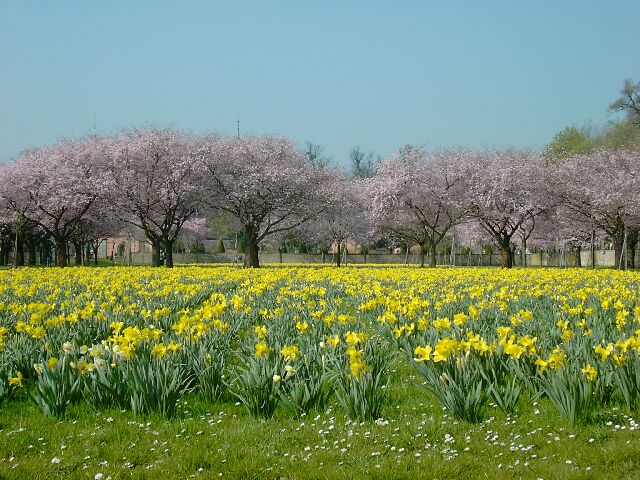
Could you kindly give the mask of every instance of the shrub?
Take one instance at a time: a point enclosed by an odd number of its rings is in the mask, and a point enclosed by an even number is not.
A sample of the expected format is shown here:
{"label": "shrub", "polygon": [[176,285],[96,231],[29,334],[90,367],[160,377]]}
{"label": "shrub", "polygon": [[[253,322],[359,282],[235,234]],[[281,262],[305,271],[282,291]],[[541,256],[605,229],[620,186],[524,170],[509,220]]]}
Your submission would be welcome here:
{"label": "shrub", "polygon": [[362,421],[373,420],[381,417],[382,409],[388,399],[389,369],[393,357],[383,345],[370,342],[365,345],[362,354],[364,365],[360,375],[354,375],[352,366],[343,361],[338,364],[340,368],[337,374],[336,396],[346,415],[349,419]]}
{"label": "shrub", "polygon": [[250,358],[245,367],[238,367],[234,380],[233,385],[230,389],[231,393],[239,399],[249,413],[254,418],[272,418],[280,399],[280,380],[277,378],[281,370],[279,363],[269,356],[265,358]]}
{"label": "shrub", "polygon": [[584,422],[589,418],[594,405],[594,399],[592,386],[592,382],[586,379],[577,368],[568,366],[557,370],[547,370],[541,374],[541,382],[545,393],[561,414],[566,417],[571,425],[580,422]]}
{"label": "shrub", "polygon": [[80,378],[76,371],[70,366],[69,358],[65,355],[58,359],[57,364],[50,366],[47,362],[40,366],[40,370],[35,389],[31,396],[33,400],[47,416],[60,417],[64,416],[66,409],[71,402],[76,399],[80,389]]}
{"label": "shrub", "polygon": [[141,415],[154,411],[167,418],[175,416],[177,402],[180,397],[192,388],[193,379],[188,373],[186,366],[171,357],[153,358],[145,358],[135,357],[127,370],[127,380],[130,390],[132,411],[137,415]]}

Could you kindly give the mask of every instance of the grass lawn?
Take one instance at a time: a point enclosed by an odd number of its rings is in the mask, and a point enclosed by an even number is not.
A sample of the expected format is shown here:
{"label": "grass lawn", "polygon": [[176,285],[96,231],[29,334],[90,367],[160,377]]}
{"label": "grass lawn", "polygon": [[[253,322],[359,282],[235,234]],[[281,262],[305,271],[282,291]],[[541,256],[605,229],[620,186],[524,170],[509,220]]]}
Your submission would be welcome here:
{"label": "grass lawn", "polygon": [[630,415],[621,407],[612,406],[604,409],[588,424],[570,428],[546,399],[533,402],[521,399],[517,413],[510,417],[489,406],[483,423],[473,424],[453,420],[419,384],[419,378],[403,372],[391,386],[391,402],[384,412],[384,418],[375,422],[353,423],[345,418],[337,404],[325,411],[297,418],[279,409],[271,420],[254,420],[230,398],[218,404],[206,404],[195,396],[182,397],[178,419],[168,420],[155,416],[137,418],[129,411],[110,410],[97,412],[82,404],[70,408],[64,421],[46,417],[26,398],[11,401],[0,409],[0,477],[41,479],[56,478],[257,478],[381,478],[540,478],[551,479],[574,478],[640,478],[640,427],[636,422],[640,415]]}

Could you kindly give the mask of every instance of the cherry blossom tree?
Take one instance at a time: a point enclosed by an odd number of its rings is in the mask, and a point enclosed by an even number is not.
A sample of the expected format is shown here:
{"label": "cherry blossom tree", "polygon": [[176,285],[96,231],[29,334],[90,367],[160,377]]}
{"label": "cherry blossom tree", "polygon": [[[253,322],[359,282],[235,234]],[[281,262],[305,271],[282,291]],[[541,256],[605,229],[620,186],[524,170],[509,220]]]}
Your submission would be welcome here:
{"label": "cherry blossom tree", "polygon": [[[591,154],[572,157],[560,167],[561,188],[559,190],[563,204],[577,219],[581,219],[583,224],[602,229],[611,239],[614,245],[616,266],[635,267],[634,255],[640,232],[640,157],[637,153],[621,150],[599,150]],[[625,255],[627,260],[623,266]]]}
{"label": "cherry blossom tree", "polygon": [[530,152],[512,151],[500,152],[469,152],[464,157],[465,165],[469,182],[465,197],[472,215],[483,229],[490,235],[500,250],[502,266],[508,268],[513,266],[512,238],[527,225],[531,227],[536,217],[552,207],[556,202],[554,191],[552,166],[543,166],[538,155]]}
{"label": "cherry blossom tree", "polygon": [[200,203],[199,192],[196,186],[192,145],[181,133],[172,130],[151,128],[142,130],[134,129],[125,131],[111,141],[109,152],[109,192],[108,197],[112,214],[122,221],[140,229],[152,244],[152,264],[158,267],[161,263],[161,248],[166,253],[165,265],[173,268],[173,245],[185,222],[195,215]]}
{"label": "cherry blossom tree", "polygon": [[327,200],[319,193],[330,174],[325,166],[310,163],[301,152],[297,151],[292,142],[286,139],[272,136],[237,138],[224,138],[208,136],[199,139],[198,151],[199,183],[203,201],[213,212],[220,211],[226,212],[237,220],[244,230],[246,246],[245,267],[259,267],[258,245],[267,236],[296,228],[316,216],[325,209]]}
{"label": "cherry blossom tree", "polygon": [[314,218],[302,226],[299,234],[303,239],[327,249],[334,246],[336,250],[335,260],[336,266],[340,267],[343,250],[347,248],[347,240],[350,239],[355,242],[366,243],[369,239],[368,235],[371,229],[365,210],[365,206],[361,188],[362,181],[351,178],[345,172],[335,171],[325,184],[321,194],[325,201],[325,208]]}
{"label": "cherry blossom tree", "polygon": [[[586,263],[593,268],[595,263],[595,246],[597,241],[604,236],[604,232],[586,217],[568,208],[562,202],[554,209],[544,213],[536,219],[535,231],[529,240],[529,245],[544,249],[559,249],[563,253],[573,252],[574,256],[572,266],[579,267],[583,266],[581,256],[583,250],[590,251],[590,260]],[[564,261],[564,265],[570,265],[568,261]]]}
{"label": "cherry blossom tree", "polygon": [[182,234],[181,232],[180,238],[186,243],[201,246],[203,250],[202,242],[210,237],[210,229],[208,223],[208,219],[204,217],[197,217],[186,221],[183,225]]}
{"label": "cherry blossom tree", "polygon": [[[6,200],[0,195],[0,265],[8,265],[12,240],[11,229],[11,213],[6,204]],[[3,174],[3,170],[9,166],[6,164],[0,163],[0,181],[6,178]]]}
{"label": "cherry blossom tree", "polygon": [[490,266],[492,263],[492,248],[494,243],[492,237],[475,221],[466,221],[457,225],[452,229],[451,234],[454,235],[459,244],[469,249],[469,253],[476,248],[480,255],[478,265],[484,265],[484,254],[488,253],[488,262]]}
{"label": "cherry blossom tree", "polygon": [[96,155],[99,142],[95,139],[74,141],[64,140],[51,147],[28,150],[14,163],[5,166],[0,172],[0,194],[5,210],[11,212],[13,224],[19,229],[28,222],[40,227],[52,238],[55,244],[57,266],[63,267],[67,265],[67,244],[77,231],[82,221],[100,196],[104,173]]}
{"label": "cherry blossom tree", "polygon": [[75,248],[76,264],[85,264],[85,259],[88,264],[90,258],[93,258],[94,265],[98,265],[98,257],[100,245],[105,242],[107,238],[120,235],[126,227],[119,219],[112,214],[108,205],[101,198],[81,222],[77,231],[72,238]]}
{"label": "cherry blossom tree", "polygon": [[408,145],[380,163],[375,177],[363,181],[371,203],[369,210],[372,222],[379,234],[386,234],[404,239],[409,244],[418,244],[420,248],[421,266],[425,265],[425,252],[430,251],[431,267],[436,265],[436,247],[453,227],[463,221],[469,212],[469,206],[461,201],[465,193],[465,172],[461,167],[460,156],[465,156],[463,151],[451,151],[429,156],[422,147],[415,147]]}
{"label": "cherry blossom tree", "polygon": [[346,249],[347,239],[366,244],[372,238],[389,238],[420,247],[422,267],[427,253],[435,266],[437,246],[449,237],[470,247],[490,238],[500,251],[502,266],[513,266],[514,244],[520,245],[525,265],[528,245],[574,250],[577,267],[582,249],[605,237],[614,243],[616,266],[635,267],[635,249],[640,238],[640,157],[633,149],[578,150],[563,162],[544,163],[539,154],[517,151],[474,152],[460,149],[429,154],[422,147],[406,146],[376,165],[375,175],[369,178],[353,178],[323,160],[321,148],[310,143],[302,153],[289,140],[276,136],[227,138],[211,135],[193,138],[173,130],[152,128],[127,130],[114,137],[63,140],[54,145],[25,151],[15,163],[0,165],[0,263],[7,262],[11,251],[16,265],[35,263],[37,245],[49,250],[54,243],[57,265],[66,266],[69,243],[75,244],[77,262],[82,261],[84,248],[92,250],[95,261],[101,239],[125,231],[143,233],[153,246],[153,265],[161,265],[161,251],[166,252],[166,266],[173,266],[173,244],[179,236],[197,239],[207,235],[204,214],[213,214],[241,232],[246,246],[245,266],[259,267],[258,245],[269,238],[282,242],[291,237]]}

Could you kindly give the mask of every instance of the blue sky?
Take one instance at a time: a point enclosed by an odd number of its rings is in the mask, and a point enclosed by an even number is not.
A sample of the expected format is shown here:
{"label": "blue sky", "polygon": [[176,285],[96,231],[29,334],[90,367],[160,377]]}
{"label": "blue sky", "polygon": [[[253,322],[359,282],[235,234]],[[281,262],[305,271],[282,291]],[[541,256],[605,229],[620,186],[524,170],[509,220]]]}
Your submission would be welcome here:
{"label": "blue sky", "polygon": [[98,134],[110,134],[126,126],[171,126],[196,133],[210,130],[233,135],[239,115],[242,134],[281,134],[301,144],[308,140],[325,146],[326,153],[345,165],[351,148],[356,145],[384,156],[407,143],[424,144],[431,148],[455,146],[541,148],[563,127],[591,122],[598,127],[615,118],[606,112],[627,77],[640,80],[639,40],[633,23],[640,15],[639,1],[374,1],[124,1],[0,1],[0,161],[11,161],[25,148],[53,143],[60,136],[78,137],[90,133],[95,114]]}

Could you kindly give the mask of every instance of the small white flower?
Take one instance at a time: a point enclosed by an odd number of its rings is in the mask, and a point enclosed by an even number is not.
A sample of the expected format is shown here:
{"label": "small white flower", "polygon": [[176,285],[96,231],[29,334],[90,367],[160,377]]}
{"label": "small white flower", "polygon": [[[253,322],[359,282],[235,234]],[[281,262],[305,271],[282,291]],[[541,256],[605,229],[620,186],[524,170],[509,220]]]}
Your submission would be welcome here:
{"label": "small white flower", "polygon": [[54,457],[51,461],[51,463],[55,464],[59,464],[61,461],[62,460],[58,457]]}

